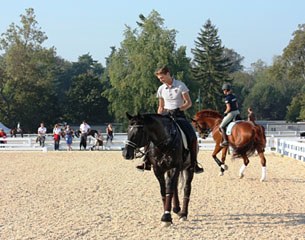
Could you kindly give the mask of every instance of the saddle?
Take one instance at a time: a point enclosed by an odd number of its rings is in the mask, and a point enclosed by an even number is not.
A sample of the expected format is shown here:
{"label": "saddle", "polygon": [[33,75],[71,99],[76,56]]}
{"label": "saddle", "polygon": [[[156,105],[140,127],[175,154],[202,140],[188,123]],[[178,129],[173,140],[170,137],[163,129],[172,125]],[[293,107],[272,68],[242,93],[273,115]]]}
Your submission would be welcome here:
{"label": "saddle", "polygon": [[238,115],[234,117],[232,121],[226,126],[226,135],[231,135],[233,127],[235,126],[235,124],[241,121],[243,121],[241,118],[240,114],[238,114]]}

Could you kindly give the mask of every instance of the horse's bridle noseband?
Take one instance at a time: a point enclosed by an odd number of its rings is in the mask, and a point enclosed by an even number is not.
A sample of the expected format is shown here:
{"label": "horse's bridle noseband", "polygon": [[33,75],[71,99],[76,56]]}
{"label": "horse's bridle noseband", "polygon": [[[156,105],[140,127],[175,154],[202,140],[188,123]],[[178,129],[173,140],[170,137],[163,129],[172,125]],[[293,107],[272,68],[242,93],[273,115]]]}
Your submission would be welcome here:
{"label": "horse's bridle noseband", "polygon": [[204,135],[204,139],[205,138],[210,134],[211,130],[210,128],[204,128],[197,122],[199,121],[194,121],[196,124],[195,128],[198,129],[199,129],[199,134],[203,134]]}
{"label": "horse's bridle noseband", "polygon": [[[129,140],[126,140],[125,143],[128,147],[129,146],[134,149],[136,157],[135,155],[135,158],[140,158],[144,156],[145,154],[146,156],[146,153],[140,150],[140,146],[139,148],[138,145],[135,143]],[[145,126],[143,125],[134,125],[130,126],[130,128],[142,128]],[[136,155],[139,153],[140,153],[140,155]]]}

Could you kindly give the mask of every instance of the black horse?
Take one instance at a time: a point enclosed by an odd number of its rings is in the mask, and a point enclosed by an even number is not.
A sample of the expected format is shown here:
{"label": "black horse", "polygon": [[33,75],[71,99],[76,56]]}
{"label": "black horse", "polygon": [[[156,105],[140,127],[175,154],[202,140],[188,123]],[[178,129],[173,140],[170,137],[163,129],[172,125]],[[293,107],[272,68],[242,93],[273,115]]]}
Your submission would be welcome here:
{"label": "black horse", "polygon": [[[81,131],[79,130],[75,131],[75,136],[79,138],[80,136],[80,146],[79,144],[80,150],[81,150],[83,146],[84,150],[86,150],[87,144],[87,137],[89,136],[93,136],[91,137],[97,138],[98,134],[98,131],[93,129],[92,129],[87,133],[81,133]],[[93,150],[92,148],[91,150]]]}
{"label": "black horse", "polygon": [[[161,219],[164,226],[168,226],[172,223],[171,210],[173,206],[173,212],[179,215],[180,220],[187,220],[189,200],[191,192],[191,184],[194,172],[191,169],[191,162],[188,152],[184,147],[181,133],[175,121],[170,117],[157,114],[147,114],[132,116],[127,113],[127,116],[129,120],[128,133],[128,139],[124,149],[123,150],[123,157],[126,159],[132,159],[144,156],[151,162],[156,177],[159,182],[164,209],[164,213]],[[184,195],[183,200],[183,205],[181,210],[178,194],[178,187],[177,189],[179,175],[183,184]],[[139,149],[145,146],[145,152],[143,152]]]}

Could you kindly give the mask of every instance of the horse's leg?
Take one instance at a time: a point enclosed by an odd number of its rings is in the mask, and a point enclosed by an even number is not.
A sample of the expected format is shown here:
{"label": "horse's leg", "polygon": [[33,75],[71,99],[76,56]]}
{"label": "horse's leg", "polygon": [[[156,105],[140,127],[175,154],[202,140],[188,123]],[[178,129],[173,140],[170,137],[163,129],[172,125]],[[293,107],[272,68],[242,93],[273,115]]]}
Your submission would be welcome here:
{"label": "horse's leg", "polygon": [[166,173],[165,182],[165,189],[166,193],[165,196],[164,209],[164,213],[161,219],[162,223],[163,224],[161,225],[166,227],[172,224],[172,219],[171,215],[172,203],[173,195],[178,184],[179,171],[175,169],[172,169]]}
{"label": "horse's leg", "polygon": [[[214,149],[214,150],[212,154],[212,156],[214,160],[220,168],[220,174],[218,175],[222,176],[224,172],[224,171],[228,169],[227,165],[225,165],[225,161],[227,149],[227,147],[224,148],[220,147],[219,141],[218,143],[217,141]],[[217,154],[222,150],[222,156],[221,160],[217,158]]]}
{"label": "horse's leg", "polygon": [[240,179],[244,177],[244,172],[246,168],[249,163],[249,160],[247,156],[245,155],[242,156],[244,163],[241,167],[239,173],[239,175]]}
{"label": "horse's leg", "polygon": [[173,212],[177,214],[181,211],[180,203],[179,198],[178,191],[178,187],[174,190],[173,197]]}
{"label": "horse's leg", "polygon": [[160,191],[163,205],[164,211],[164,213],[161,218],[162,224],[162,225],[166,227],[171,225],[172,221],[171,213],[170,212],[171,204],[168,204],[169,200],[171,203],[172,194],[167,193],[167,189],[166,185],[168,184],[164,176],[165,175],[164,172],[154,168],[154,173],[156,177],[158,180],[160,187]]}
{"label": "horse's leg", "polygon": [[185,183],[184,184],[184,193],[183,204],[181,212],[179,213],[180,219],[180,221],[184,221],[187,219],[188,213],[188,208],[190,199],[191,189],[192,188],[191,185],[193,179],[194,173],[192,170],[188,169],[184,171],[185,174],[184,179]]}
{"label": "horse's leg", "polygon": [[259,157],[260,157],[262,168],[262,173],[260,181],[262,182],[266,180],[266,159],[263,151],[259,151],[261,152],[258,152]]}

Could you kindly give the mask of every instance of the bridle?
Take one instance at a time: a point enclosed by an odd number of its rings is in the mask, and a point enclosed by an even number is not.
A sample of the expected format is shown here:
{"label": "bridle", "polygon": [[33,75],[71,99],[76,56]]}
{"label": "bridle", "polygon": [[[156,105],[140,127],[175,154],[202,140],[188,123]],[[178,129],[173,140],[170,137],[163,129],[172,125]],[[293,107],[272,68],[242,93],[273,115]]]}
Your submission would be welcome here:
{"label": "bridle", "polygon": [[[139,145],[134,142],[129,140],[126,140],[125,143],[128,147],[129,146],[134,149],[135,157],[136,158],[142,158],[142,157],[147,155],[153,149],[148,150],[146,149],[150,149],[145,147],[144,146],[145,150],[144,152],[140,150],[141,147],[137,146]],[[170,141],[168,140],[171,140],[171,137],[169,137],[159,142],[155,147],[159,147],[163,144]],[[167,145],[167,150],[168,148],[170,152],[172,149],[172,147],[171,146],[176,139],[177,138],[177,134],[176,133],[174,139],[170,142],[170,146],[168,147]],[[142,128],[145,126],[143,125],[133,125],[129,127]],[[150,143],[147,144],[147,145],[148,146]]]}
{"label": "bridle", "polygon": [[[129,140],[126,140],[125,143],[128,147],[129,146],[134,149],[135,157],[136,158],[141,158],[145,155],[147,154],[147,153],[140,150],[140,147],[137,146],[139,145]],[[142,128],[145,126],[143,125],[134,125],[130,126],[130,128]]]}
{"label": "bridle", "polygon": [[195,127],[198,131],[199,130],[200,135],[203,135],[205,139],[209,134],[210,134],[212,130],[209,128],[205,128],[200,125],[197,120],[193,120],[195,123]]}

